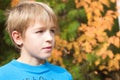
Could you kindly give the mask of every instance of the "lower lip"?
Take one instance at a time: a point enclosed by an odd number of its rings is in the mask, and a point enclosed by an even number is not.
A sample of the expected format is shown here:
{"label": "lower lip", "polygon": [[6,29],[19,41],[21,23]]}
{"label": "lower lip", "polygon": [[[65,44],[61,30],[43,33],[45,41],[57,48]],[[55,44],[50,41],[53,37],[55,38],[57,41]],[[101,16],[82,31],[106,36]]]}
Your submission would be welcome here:
{"label": "lower lip", "polygon": [[52,48],[45,48],[44,50],[48,51],[46,52],[51,52],[52,50]]}

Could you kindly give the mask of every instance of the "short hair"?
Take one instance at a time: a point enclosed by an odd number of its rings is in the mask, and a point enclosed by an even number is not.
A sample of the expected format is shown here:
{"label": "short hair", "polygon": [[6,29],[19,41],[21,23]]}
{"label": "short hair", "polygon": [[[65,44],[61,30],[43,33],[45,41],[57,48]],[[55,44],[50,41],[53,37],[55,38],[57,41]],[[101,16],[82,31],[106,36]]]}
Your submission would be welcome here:
{"label": "short hair", "polygon": [[16,46],[18,44],[15,44],[13,40],[11,35],[13,31],[17,31],[22,35],[20,36],[24,37],[24,34],[28,27],[28,25],[32,22],[30,21],[35,22],[36,20],[41,21],[47,26],[52,25],[56,27],[57,27],[57,19],[55,14],[53,10],[46,4],[41,2],[29,1],[24,1],[20,3],[16,6],[9,10],[7,14],[8,14],[7,17],[6,26],[6,30],[7,30],[9,34],[11,39]]}

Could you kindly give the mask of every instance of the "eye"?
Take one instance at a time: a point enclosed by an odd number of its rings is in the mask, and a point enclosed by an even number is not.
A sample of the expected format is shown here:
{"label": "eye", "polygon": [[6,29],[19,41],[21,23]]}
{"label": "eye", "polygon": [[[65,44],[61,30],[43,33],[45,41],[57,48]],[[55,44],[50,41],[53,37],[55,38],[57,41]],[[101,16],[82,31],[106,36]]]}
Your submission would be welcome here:
{"label": "eye", "polygon": [[36,31],[36,33],[43,33],[45,31],[43,30],[38,30],[40,31]]}
{"label": "eye", "polygon": [[51,29],[51,32],[54,33],[55,33],[55,29]]}

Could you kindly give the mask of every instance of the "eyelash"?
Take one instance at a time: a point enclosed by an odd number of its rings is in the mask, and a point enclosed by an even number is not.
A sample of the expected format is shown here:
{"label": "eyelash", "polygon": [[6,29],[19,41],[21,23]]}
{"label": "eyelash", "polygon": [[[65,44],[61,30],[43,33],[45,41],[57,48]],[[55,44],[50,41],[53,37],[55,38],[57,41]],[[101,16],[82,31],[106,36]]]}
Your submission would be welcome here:
{"label": "eyelash", "polygon": [[41,30],[39,31],[35,32],[37,33],[43,33],[45,31]]}
{"label": "eyelash", "polygon": [[[45,31],[43,30],[39,30],[41,31],[37,31],[36,33],[43,33]],[[50,32],[55,33],[55,30],[51,29]]]}
{"label": "eyelash", "polygon": [[51,30],[52,33],[55,33],[55,30]]}

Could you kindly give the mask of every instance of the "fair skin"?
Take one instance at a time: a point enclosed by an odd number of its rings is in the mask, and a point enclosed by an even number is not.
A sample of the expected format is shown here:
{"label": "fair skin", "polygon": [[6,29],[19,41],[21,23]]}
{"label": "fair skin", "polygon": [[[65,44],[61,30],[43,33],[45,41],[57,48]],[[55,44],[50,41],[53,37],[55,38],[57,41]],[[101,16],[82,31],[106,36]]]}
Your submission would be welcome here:
{"label": "fair skin", "polygon": [[19,45],[23,45],[21,47],[20,57],[17,60],[19,61],[27,64],[36,66],[37,65],[43,64],[45,60],[49,57],[50,57],[52,50],[52,49],[54,46],[54,39],[55,31],[55,27],[51,25],[47,26],[43,24],[41,24],[41,23],[37,21],[33,24],[35,25],[30,25],[27,29],[25,33],[25,37],[24,38],[21,36],[19,32],[15,31],[12,32],[12,37],[15,43]]}

